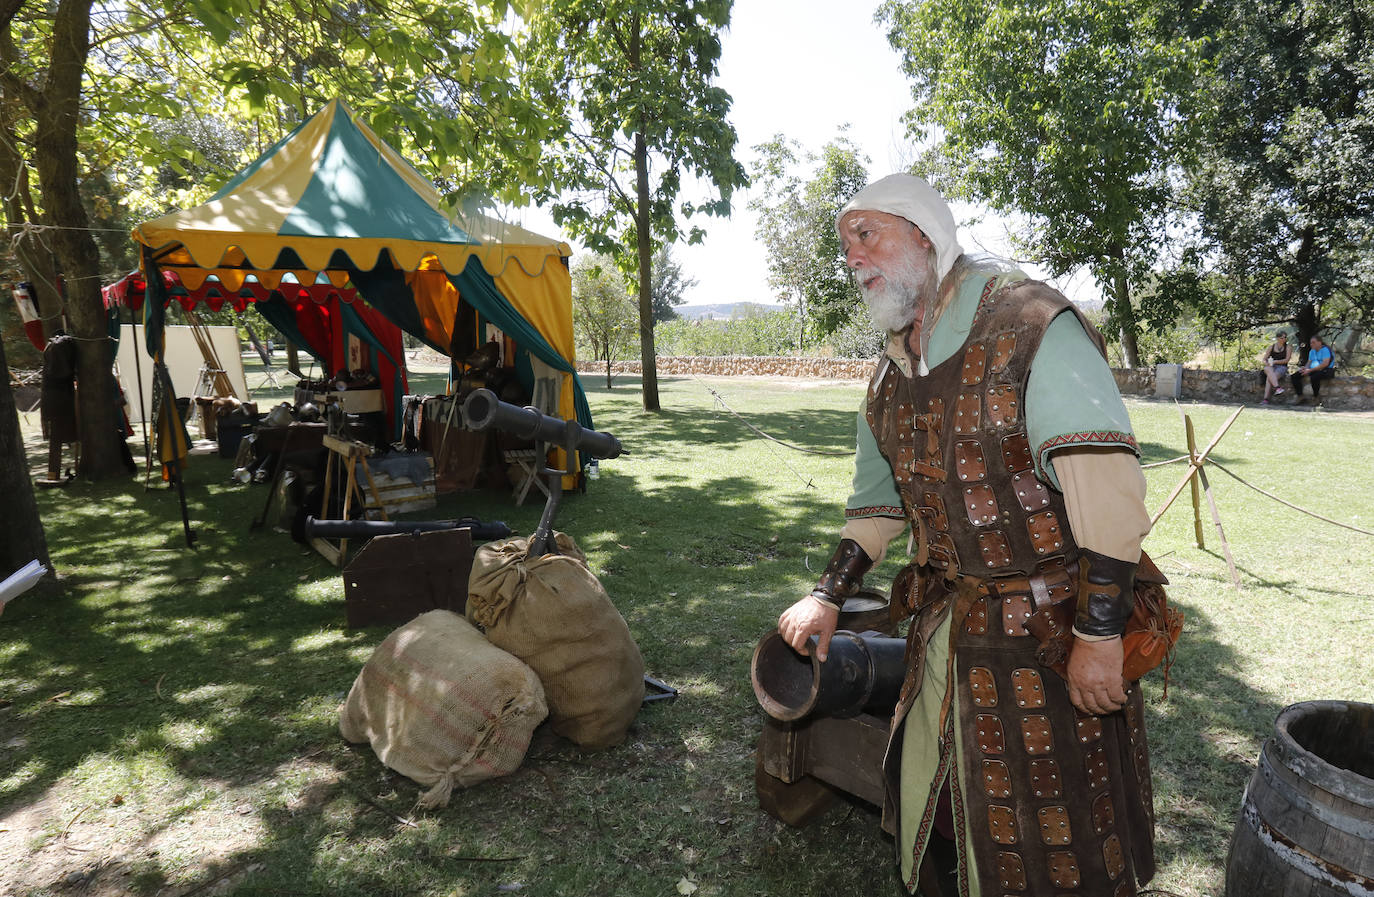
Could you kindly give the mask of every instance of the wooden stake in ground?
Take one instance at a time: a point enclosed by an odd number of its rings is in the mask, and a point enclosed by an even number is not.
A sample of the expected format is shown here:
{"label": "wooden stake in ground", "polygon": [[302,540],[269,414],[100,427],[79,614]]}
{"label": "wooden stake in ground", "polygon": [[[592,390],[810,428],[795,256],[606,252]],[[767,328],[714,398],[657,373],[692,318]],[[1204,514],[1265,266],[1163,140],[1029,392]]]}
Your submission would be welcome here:
{"label": "wooden stake in ground", "polygon": [[1208,499],[1212,517],[1222,543],[1223,552],[1235,589],[1240,592],[1240,579],[1232,558],[1216,504],[1203,468],[1206,459],[1245,408],[1242,404],[1227,420],[1202,452],[1197,451],[1191,419],[1180,410],[1184,420],[1189,453],[1189,470],[1173,490],[1160,509],[1152,516],[1151,525],[1156,523],[1182,492],[1185,486],[1191,485],[1195,520],[1195,531],[1198,547],[1203,548],[1198,489],[1199,482]]}

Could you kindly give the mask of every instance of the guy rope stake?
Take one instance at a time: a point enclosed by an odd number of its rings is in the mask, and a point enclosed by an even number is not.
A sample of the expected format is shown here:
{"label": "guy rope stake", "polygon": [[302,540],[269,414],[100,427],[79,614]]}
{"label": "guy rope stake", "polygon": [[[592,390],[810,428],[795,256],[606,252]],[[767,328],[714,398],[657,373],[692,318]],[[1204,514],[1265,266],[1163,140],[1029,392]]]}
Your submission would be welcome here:
{"label": "guy rope stake", "polygon": [[1198,548],[1205,548],[1203,541],[1199,499],[1199,483],[1208,500],[1212,518],[1221,540],[1223,552],[1236,591],[1240,590],[1240,579],[1234,563],[1204,468],[1210,454],[1244,409],[1243,404],[1229,417],[1210,442],[1201,452],[1197,451],[1191,419],[1179,409],[1184,421],[1189,454],[1176,460],[1188,460],[1189,470],[1172,491],[1162,506],[1151,518],[1152,528],[1187,486],[1191,485],[1194,514],[1194,525]]}

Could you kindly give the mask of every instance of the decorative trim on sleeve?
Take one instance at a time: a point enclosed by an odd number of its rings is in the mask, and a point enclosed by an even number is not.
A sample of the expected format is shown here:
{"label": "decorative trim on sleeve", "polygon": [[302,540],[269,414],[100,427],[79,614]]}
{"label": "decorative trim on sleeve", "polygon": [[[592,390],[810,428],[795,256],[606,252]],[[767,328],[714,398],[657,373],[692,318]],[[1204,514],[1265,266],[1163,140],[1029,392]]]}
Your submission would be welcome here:
{"label": "decorative trim on sleeve", "polygon": [[859,508],[846,508],[844,513],[846,520],[873,517],[889,517],[901,519],[905,519],[903,508],[896,506],[867,506]]}
{"label": "decorative trim on sleeve", "polygon": [[1048,468],[1048,454],[1056,449],[1078,445],[1090,445],[1105,446],[1118,445],[1128,448],[1138,457],[1141,451],[1135,438],[1130,432],[1111,430],[1083,431],[1055,436],[1047,440],[1038,447],[1035,455],[1042,470]]}

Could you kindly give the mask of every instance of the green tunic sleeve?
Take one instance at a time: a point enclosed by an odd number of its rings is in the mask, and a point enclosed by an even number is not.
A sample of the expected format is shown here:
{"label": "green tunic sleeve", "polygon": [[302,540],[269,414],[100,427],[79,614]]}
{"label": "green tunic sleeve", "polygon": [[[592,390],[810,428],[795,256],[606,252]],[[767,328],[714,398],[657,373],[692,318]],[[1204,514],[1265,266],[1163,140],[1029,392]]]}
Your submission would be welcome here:
{"label": "green tunic sleeve", "polygon": [[865,413],[865,408],[862,404],[857,417],[856,458],[852,492],[846,504],[845,519],[869,517],[887,517],[904,518],[902,505],[889,463],[881,453]]}
{"label": "green tunic sleeve", "polygon": [[1110,368],[1073,313],[1060,313],[1049,326],[1033,360],[1029,377],[1026,402],[1028,435],[1038,476],[1060,490],[1049,456],[1058,449],[1079,445],[1120,446],[1139,454],[1128,416]]}

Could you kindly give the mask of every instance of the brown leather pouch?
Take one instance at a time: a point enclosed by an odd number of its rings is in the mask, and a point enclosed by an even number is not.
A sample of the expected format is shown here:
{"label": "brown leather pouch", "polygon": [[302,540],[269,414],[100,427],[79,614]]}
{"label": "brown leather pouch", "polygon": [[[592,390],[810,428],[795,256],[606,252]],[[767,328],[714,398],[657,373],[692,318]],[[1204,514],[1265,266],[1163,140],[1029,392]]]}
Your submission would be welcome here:
{"label": "brown leather pouch", "polygon": [[[1168,580],[1143,550],[1134,581],[1134,609],[1123,634],[1123,679],[1134,681],[1162,664],[1165,666],[1166,690],[1174,645],[1181,634],[1183,615],[1178,609],[1170,606],[1164,588]],[[1076,603],[1066,598],[1037,610],[1024,626],[1040,643],[1037,655],[1041,664],[1064,676],[1074,641],[1072,630]]]}

